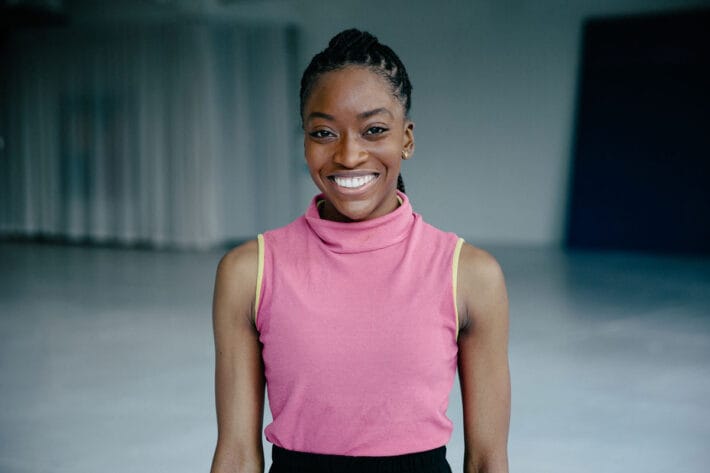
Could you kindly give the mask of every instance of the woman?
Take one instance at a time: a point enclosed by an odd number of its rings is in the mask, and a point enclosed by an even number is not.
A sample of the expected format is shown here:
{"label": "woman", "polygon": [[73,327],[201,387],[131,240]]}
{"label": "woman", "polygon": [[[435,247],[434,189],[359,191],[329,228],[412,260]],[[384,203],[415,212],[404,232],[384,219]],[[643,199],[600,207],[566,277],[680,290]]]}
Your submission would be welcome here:
{"label": "woman", "polygon": [[217,272],[213,311],[216,352],[216,392],[219,435],[211,472],[263,472],[264,461],[261,437],[265,383],[274,420],[264,431],[273,444],[271,472],[448,472],[444,449],[453,428],[445,413],[457,366],[462,390],[465,440],[464,472],[507,472],[507,442],[510,406],[510,388],[507,356],[508,312],[506,291],[501,268],[489,254],[429,225],[413,212],[400,177],[400,165],[414,152],[414,124],[409,118],[411,86],[404,66],[392,50],[367,33],[349,29],[333,37],[327,48],[312,59],[301,80],[301,115],[303,123],[305,156],[313,181],[321,191],[303,216],[285,227],[271,231],[230,251],[221,261]]}

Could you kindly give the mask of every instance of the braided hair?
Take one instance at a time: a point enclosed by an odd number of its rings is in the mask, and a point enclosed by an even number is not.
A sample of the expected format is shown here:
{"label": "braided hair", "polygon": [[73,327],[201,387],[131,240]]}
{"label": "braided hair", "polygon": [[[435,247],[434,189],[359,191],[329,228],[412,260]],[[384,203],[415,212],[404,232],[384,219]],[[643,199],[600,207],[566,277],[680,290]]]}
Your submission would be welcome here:
{"label": "braided hair", "polygon": [[[320,76],[328,72],[354,65],[364,67],[379,75],[390,85],[393,94],[403,107],[405,117],[409,117],[412,87],[405,66],[391,48],[379,42],[377,38],[369,33],[354,29],[349,29],[339,33],[330,40],[328,47],[314,56],[305,70],[301,79],[300,92],[300,113],[303,118],[304,106]],[[401,173],[397,181],[397,189],[404,193],[405,189]]]}

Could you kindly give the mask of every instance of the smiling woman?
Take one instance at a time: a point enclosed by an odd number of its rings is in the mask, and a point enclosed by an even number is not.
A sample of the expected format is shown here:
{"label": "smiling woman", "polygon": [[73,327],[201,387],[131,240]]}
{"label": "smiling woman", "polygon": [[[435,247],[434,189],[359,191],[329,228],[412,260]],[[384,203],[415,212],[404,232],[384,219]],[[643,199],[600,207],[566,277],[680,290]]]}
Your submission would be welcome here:
{"label": "smiling woman", "polygon": [[508,306],[502,271],[492,256],[424,222],[412,208],[401,183],[400,166],[414,152],[414,125],[409,116],[411,85],[403,64],[393,51],[368,33],[348,29],[334,37],[327,48],[312,59],[301,80],[301,116],[303,121],[305,158],[313,181],[321,191],[301,218],[230,251],[221,261],[217,273],[213,311],[216,352],[216,390],[219,433],[212,472],[264,472],[262,432],[265,383],[274,420],[265,429],[266,438],[273,443],[271,473],[308,472],[450,472],[445,450],[454,425],[445,412],[458,365],[462,389],[465,441],[465,472],[507,472],[507,441],[510,406],[510,387],[507,354]]}

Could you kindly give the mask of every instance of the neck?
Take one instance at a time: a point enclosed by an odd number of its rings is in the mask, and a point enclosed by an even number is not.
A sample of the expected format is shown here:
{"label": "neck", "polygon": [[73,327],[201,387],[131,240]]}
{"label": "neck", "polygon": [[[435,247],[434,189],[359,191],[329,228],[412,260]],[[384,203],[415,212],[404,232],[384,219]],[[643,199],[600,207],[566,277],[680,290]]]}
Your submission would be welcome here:
{"label": "neck", "polygon": [[[350,223],[362,220],[354,220],[340,213],[334,205],[329,200],[324,199],[317,202],[318,212],[321,219],[339,222]],[[391,202],[383,216],[397,209],[402,203],[402,199],[395,193],[390,201]]]}

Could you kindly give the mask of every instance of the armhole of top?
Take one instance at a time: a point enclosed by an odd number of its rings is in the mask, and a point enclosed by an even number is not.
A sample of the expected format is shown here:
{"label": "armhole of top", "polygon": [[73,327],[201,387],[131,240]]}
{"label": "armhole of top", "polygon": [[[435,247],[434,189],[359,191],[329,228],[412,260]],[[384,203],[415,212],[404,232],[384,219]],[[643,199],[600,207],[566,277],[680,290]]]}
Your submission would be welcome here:
{"label": "armhole of top", "polygon": [[259,308],[263,278],[264,262],[264,239],[263,234],[258,234],[257,238],[258,252],[257,278],[256,283],[254,309],[254,323],[256,327]]}
{"label": "armhole of top", "polygon": [[458,270],[460,254],[464,242],[464,238],[458,238],[454,251],[453,255],[452,268],[452,274],[453,300],[456,324],[456,340],[458,340],[459,330],[460,325],[458,307],[457,292],[458,274]]}

